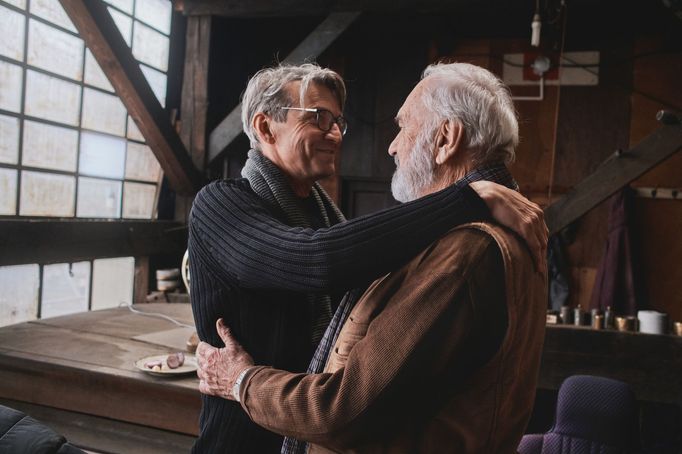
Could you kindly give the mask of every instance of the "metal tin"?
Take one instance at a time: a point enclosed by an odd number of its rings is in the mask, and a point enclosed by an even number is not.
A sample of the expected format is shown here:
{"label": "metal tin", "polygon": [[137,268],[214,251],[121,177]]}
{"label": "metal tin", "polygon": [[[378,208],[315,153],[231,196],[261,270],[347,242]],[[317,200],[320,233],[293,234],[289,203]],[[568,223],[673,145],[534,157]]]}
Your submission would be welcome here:
{"label": "metal tin", "polygon": [[607,329],[612,329],[615,327],[614,324],[614,312],[612,311],[610,306],[608,306],[604,314],[604,328]]}
{"label": "metal tin", "polygon": [[583,313],[581,306],[582,305],[578,305],[574,310],[573,322],[575,326],[580,326],[582,325]]}
{"label": "metal tin", "polygon": [[560,311],[561,323],[566,324],[572,324],[573,322],[573,313],[570,307],[565,305],[563,306],[562,306]]}
{"label": "metal tin", "polygon": [[604,325],[604,316],[600,314],[596,314],[592,316],[591,325],[592,329],[599,330],[603,329]]}

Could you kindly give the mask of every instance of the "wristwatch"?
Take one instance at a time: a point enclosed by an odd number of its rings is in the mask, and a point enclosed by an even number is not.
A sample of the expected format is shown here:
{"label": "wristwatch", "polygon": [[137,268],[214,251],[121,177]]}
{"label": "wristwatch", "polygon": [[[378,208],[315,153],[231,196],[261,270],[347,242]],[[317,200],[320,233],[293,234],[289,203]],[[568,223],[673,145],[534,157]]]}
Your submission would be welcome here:
{"label": "wristwatch", "polygon": [[232,394],[235,400],[235,401],[240,402],[240,390],[241,384],[249,369],[248,367],[245,369],[240,373],[232,387]]}

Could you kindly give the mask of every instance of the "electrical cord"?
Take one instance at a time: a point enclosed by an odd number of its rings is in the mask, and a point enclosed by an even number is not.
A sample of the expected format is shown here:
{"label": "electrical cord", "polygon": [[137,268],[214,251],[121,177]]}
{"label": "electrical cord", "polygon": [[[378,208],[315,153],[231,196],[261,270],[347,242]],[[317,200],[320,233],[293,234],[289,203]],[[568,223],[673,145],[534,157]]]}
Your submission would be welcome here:
{"label": "electrical cord", "polygon": [[188,328],[195,329],[195,326],[182,323],[170,317],[163,314],[157,313],[153,313],[145,312],[134,309],[132,304],[124,303],[126,302],[121,302],[118,307],[122,307],[124,306],[128,308],[132,312],[136,314],[146,316],[160,318],[164,319],[178,326]]}

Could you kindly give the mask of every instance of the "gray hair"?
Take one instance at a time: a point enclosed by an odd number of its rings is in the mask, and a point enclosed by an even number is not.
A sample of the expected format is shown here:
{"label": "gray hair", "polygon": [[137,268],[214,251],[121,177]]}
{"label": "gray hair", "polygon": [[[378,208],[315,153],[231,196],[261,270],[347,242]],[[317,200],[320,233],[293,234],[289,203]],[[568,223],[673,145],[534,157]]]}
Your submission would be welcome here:
{"label": "gray hair", "polygon": [[250,141],[250,146],[255,149],[259,149],[258,137],[252,123],[256,114],[262,112],[270,116],[274,121],[281,122],[286,121],[287,111],[279,108],[291,106],[294,101],[290,97],[287,87],[291,82],[300,81],[299,97],[300,107],[304,107],[304,98],[311,82],[327,87],[335,95],[341,109],[343,109],[346,98],[346,88],[342,77],[332,70],[321,67],[314,63],[306,63],[299,65],[280,64],[276,66],[260,70],[250,79],[242,98],[242,108],[241,115],[243,128]]}
{"label": "gray hair", "polygon": [[464,130],[463,146],[472,151],[474,163],[478,165],[500,162],[511,163],[515,157],[515,148],[518,144],[519,138],[517,116],[509,90],[500,79],[486,69],[468,63],[436,63],[427,67],[421,78],[436,77],[446,83],[434,84],[425,90],[422,99],[426,107],[441,120],[454,119],[460,123]]}

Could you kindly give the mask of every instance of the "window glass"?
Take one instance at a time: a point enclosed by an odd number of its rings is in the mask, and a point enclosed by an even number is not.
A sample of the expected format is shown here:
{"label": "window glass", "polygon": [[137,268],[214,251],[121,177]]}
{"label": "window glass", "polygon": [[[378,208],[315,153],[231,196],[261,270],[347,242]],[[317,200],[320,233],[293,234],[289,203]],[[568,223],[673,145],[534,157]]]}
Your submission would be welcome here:
{"label": "window glass", "polygon": [[0,109],[15,112],[20,112],[21,106],[22,80],[22,67],[0,60]]}
{"label": "window glass", "polygon": [[133,29],[133,55],[138,60],[164,72],[167,71],[169,39],[162,34],[146,26],[139,22],[135,21]]}
{"label": "window glass", "polygon": [[83,110],[81,127],[120,136],[125,136],[126,109],[118,97],[114,95],[105,93],[89,88],[84,88]]}
{"label": "window glass", "polygon": [[120,218],[121,196],[121,181],[116,181],[83,177],[79,177],[78,184],[77,217],[106,218]]}
{"label": "window glass", "polygon": [[31,19],[29,23],[28,53],[27,62],[31,65],[76,80],[82,80],[83,41],[79,38],[38,21]]}
{"label": "window glass", "polygon": [[131,139],[136,140],[143,142],[145,141],[144,137],[138,128],[135,122],[132,117],[128,116],[127,129],[127,137]]}
{"label": "window glass", "polygon": [[145,145],[128,141],[125,174],[126,179],[131,179],[154,182],[158,180],[161,173],[161,169],[159,164],[150,148]]}
{"label": "window glass", "polygon": [[131,304],[133,296],[134,268],[134,257],[123,257],[125,258],[99,259],[93,261],[93,277],[92,302],[91,307],[93,310],[117,307],[121,304]]}
{"label": "window glass", "polygon": [[123,213],[123,217],[128,218],[151,219],[153,216],[153,211],[156,193],[156,185],[126,182],[124,184]]}
{"label": "window glass", "polygon": [[159,71],[153,69],[145,65],[139,65],[152,90],[162,106],[165,106],[166,86],[166,74]]}
{"label": "window glass", "polygon": [[10,4],[22,9],[25,9],[26,4],[26,0],[1,0],[4,1],[6,3]]}
{"label": "window glass", "polygon": [[79,173],[86,175],[116,178],[122,178],[124,173],[126,141],[122,139],[103,134],[94,133],[83,131],[81,135],[79,166]]}
{"label": "window glass", "polygon": [[110,92],[114,92],[114,88],[111,84],[92,54],[89,49],[86,49],[85,56],[85,68],[84,81],[85,83],[102,89]]}
{"label": "window glass", "polygon": [[4,163],[15,164],[18,162],[19,130],[19,119],[14,117],[0,115],[0,162]]}
{"label": "window glass", "polygon": [[20,216],[43,216],[74,217],[75,186],[75,177],[44,172],[21,171]]}
{"label": "window glass", "polygon": [[60,264],[44,265],[43,270],[43,276],[41,302],[41,318],[53,317],[87,311],[88,307],[90,280],[90,262],[80,262],[71,264]]}
{"label": "window glass", "polygon": [[2,39],[0,39],[0,54],[19,61],[23,61],[24,49],[24,37],[25,15],[9,9],[0,5],[0,30],[2,30]]}
{"label": "window glass", "polygon": [[140,20],[141,20],[167,35],[170,33],[172,6],[171,2],[164,0],[145,0],[143,1],[137,1],[135,5],[135,17]]}
{"label": "window glass", "polygon": [[54,0],[31,0],[30,5],[30,12],[46,20],[69,30],[76,34],[77,30],[64,10],[59,2]]}
{"label": "window glass", "polygon": [[57,78],[29,70],[27,72],[25,114],[74,126],[78,126],[81,90],[80,86]]}
{"label": "window glass", "polygon": [[119,30],[126,43],[129,47],[131,46],[132,18],[112,8],[107,8],[115,24]]}
{"label": "window glass", "polygon": [[4,326],[23,322],[36,319],[38,310],[39,268],[37,264],[0,267],[0,301],[0,326]]}
{"label": "window glass", "polygon": [[17,178],[17,171],[13,169],[0,168],[0,215],[16,215],[16,200]]}
{"label": "window glass", "polygon": [[75,172],[76,168],[76,160],[78,145],[78,134],[77,130],[54,126],[27,120],[24,123],[24,134],[22,158],[22,164],[27,166]]}
{"label": "window glass", "polygon": [[[133,10],[133,0],[103,0],[107,3],[117,8],[130,14],[132,14]],[[139,0],[142,1],[146,1],[144,0]]]}

